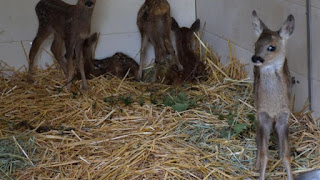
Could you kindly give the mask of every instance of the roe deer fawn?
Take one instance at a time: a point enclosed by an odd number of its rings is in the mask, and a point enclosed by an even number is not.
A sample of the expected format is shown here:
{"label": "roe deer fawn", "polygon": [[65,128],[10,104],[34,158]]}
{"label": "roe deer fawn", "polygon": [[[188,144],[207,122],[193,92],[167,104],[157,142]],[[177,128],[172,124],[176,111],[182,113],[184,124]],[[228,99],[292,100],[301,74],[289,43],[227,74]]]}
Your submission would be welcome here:
{"label": "roe deer fawn", "polygon": [[[75,68],[73,62],[73,58],[75,57],[81,76],[83,83],[83,89],[87,90],[87,83],[84,70],[84,63],[82,57],[82,48],[84,40],[89,36],[91,25],[91,18],[94,7],[95,0],[78,0],[77,5],[70,5],[60,0],[40,0],[35,9],[39,21],[39,25],[37,35],[33,41],[29,56],[29,68],[28,79],[32,81],[32,76],[35,57],[43,41],[52,33],[54,33],[55,38],[51,48],[57,60],[66,74],[67,83],[67,88],[69,91],[71,86],[70,82],[74,76]],[[64,42],[66,54],[63,54],[61,49]]]}
{"label": "roe deer fawn", "polygon": [[85,63],[85,67],[86,75],[88,76],[92,75],[96,77],[102,75],[109,73],[118,77],[121,78],[125,77],[125,76],[129,70],[128,78],[136,78],[138,73],[139,66],[133,59],[126,55],[122,53],[116,53],[111,57],[98,60],[93,58],[93,54],[94,46],[97,40],[97,33],[95,33],[87,39],[85,40],[83,48],[83,55]]}
{"label": "roe deer fawn", "polygon": [[257,154],[255,168],[260,170],[260,180],[264,180],[268,158],[268,142],[272,128],[274,127],[278,138],[280,152],[280,156],[283,160],[284,166],[287,172],[287,179],[292,180],[293,178],[291,167],[289,142],[288,144],[289,118],[291,113],[290,104],[290,99],[291,79],[286,58],[286,47],[287,41],[294,31],[295,21],[293,15],[289,15],[287,19],[282,26],[279,31],[270,31],[267,27],[258,17],[256,11],[252,11],[253,21],[253,27],[258,37],[259,37],[255,44],[255,53],[251,60],[255,64],[254,73],[254,92],[255,105],[257,112],[257,130],[256,134]]}
{"label": "roe deer fawn", "polygon": [[144,4],[143,4],[138,13],[137,22],[138,27],[141,35],[141,45],[140,60],[139,71],[137,79],[141,80],[142,76],[142,72],[145,65],[145,50],[149,42],[149,40],[154,47],[155,53],[155,72],[152,81],[156,81],[158,69],[158,64],[166,58],[166,56],[170,54],[171,57],[177,65],[179,70],[183,70],[183,66],[180,63],[175,54],[170,37],[171,27],[170,4],[165,0],[145,0]]}
{"label": "roe deer fawn", "polygon": [[200,20],[198,19],[192,24],[190,28],[184,27],[181,28],[177,22],[173,17],[172,19],[172,30],[175,34],[176,42],[177,49],[179,62],[181,63],[184,68],[181,72],[177,71],[176,65],[171,66],[167,72],[166,78],[168,84],[172,84],[176,85],[181,84],[185,82],[191,82],[196,80],[205,74],[205,67],[198,56],[195,54],[194,45],[194,33],[200,30]]}

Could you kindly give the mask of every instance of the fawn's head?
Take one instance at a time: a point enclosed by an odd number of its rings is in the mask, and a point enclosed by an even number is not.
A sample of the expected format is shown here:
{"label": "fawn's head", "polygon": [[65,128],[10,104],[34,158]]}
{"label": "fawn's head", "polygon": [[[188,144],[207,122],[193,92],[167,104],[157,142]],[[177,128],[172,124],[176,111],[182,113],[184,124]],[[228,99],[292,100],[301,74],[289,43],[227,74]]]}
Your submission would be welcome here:
{"label": "fawn's head", "polygon": [[253,57],[252,56],[252,61],[256,66],[260,66],[269,65],[274,63],[278,60],[283,60],[284,62],[286,43],[287,41],[293,33],[295,25],[295,20],[293,15],[289,15],[287,19],[283,24],[279,31],[271,31],[259,18],[255,10],[252,12],[253,20],[253,27],[256,34],[259,37],[255,44],[255,53]]}
{"label": "fawn's head", "polygon": [[87,61],[91,61],[93,60],[93,56],[94,46],[95,45],[98,38],[98,37],[97,33],[95,33],[92,35],[84,41],[83,48],[83,58]]}
{"label": "fawn's head", "polygon": [[200,20],[198,19],[192,24],[190,28],[184,27],[180,27],[176,20],[172,17],[172,24],[171,28],[172,30],[175,34],[177,46],[184,47],[189,49],[193,49],[193,45],[194,35],[193,33],[199,31],[200,27]]}
{"label": "fawn's head", "polygon": [[78,1],[77,5],[82,6],[88,7],[89,8],[93,8],[95,4],[96,0],[78,0]]}

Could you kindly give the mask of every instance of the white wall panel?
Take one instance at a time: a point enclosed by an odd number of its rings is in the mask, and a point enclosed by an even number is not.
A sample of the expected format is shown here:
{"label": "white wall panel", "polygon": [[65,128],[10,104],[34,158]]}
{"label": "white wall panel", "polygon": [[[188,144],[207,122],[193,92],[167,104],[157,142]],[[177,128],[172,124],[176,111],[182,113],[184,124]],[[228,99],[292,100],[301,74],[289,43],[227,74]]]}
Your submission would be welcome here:
{"label": "white wall panel", "polygon": [[[137,13],[144,0],[98,0],[94,12],[92,22],[92,31],[101,33],[96,56],[100,58],[113,55],[115,52],[120,51],[124,52],[133,57],[139,52],[140,46],[140,35],[136,23]],[[36,34],[38,23],[34,8],[39,0],[0,0],[0,53],[0,58],[14,66],[19,67],[27,64],[19,41],[24,41],[29,53],[30,43],[34,38]],[[195,0],[170,0],[172,14],[181,25],[190,26],[195,19]],[[44,55],[48,53],[40,51],[37,60],[43,68],[43,64],[51,61],[51,57]],[[153,48],[149,48],[148,57],[150,61],[153,57]],[[48,49],[52,40],[48,40],[44,43],[43,48]],[[63,0],[74,5],[78,0]],[[139,55],[134,59],[139,61]]]}

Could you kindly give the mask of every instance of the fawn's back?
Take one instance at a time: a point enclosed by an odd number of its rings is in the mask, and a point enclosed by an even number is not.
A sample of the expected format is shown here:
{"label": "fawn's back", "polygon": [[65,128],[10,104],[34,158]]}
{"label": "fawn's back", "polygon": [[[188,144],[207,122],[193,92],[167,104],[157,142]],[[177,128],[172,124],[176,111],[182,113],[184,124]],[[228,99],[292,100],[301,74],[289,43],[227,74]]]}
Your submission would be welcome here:
{"label": "fawn's back", "polygon": [[140,9],[138,13],[138,17],[137,24],[139,29],[142,36],[146,35],[151,43],[155,46],[154,47],[161,57],[162,58],[167,54],[169,54],[168,49],[166,49],[164,40],[169,37],[170,37],[171,27],[170,5],[169,4],[166,0],[147,0],[144,4]]}
{"label": "fawn's back", "polygon": [[170,31],[171,24],[168,24],[172,21],[166,22],[166,18],[170,18],[170,7],[169,3],[165,0],[146,0],[142,7],[140,9],[138,13],[138,17],[137,24],[140,31],[148,33],[149,35],[156,34],[158,34],[154,32],[161,32],[163,33],[169,30]]}
{"label": "fawn's back", "polygon": [[90,32],[91,16],[93,8],[84,7],[84,1],[82,4],[80,1],[84,0],[79,0],[78,5],[71,5],[64,2],[60,0],[41,0],[37,5],[35,9],[39,20],[39,29],[44,28],[50,28],[53,30],[63,38],[72,34],[76,34],[76,32],[80,32],[80,36],[83,38],[87,38]]}

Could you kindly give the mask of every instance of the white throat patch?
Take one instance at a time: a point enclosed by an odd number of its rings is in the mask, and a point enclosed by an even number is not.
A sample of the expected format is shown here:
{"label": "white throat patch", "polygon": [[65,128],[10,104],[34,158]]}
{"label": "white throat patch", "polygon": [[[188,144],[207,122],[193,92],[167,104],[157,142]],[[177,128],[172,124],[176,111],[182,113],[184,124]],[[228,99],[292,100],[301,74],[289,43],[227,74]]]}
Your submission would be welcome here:
{"label": "white throat patch", "polygon": [[275,60],[271,63],[267,65],[260,67],[261,82],[261,86],[264,91],[270,94],[274,94],[281,90],[281,83],[279,83],[280,78],[279,74],[283,67],[285,59],[282,57]]}
{"label": "white throat patch", "polygon": [[285,59],[282,55],[281,57],[276,58],[278,59],[273,60],[273,62],[264,66],[262,64],[261,68],[261,72],[262,74],[266,74],[273,73],[282,69],[285,61]]}

